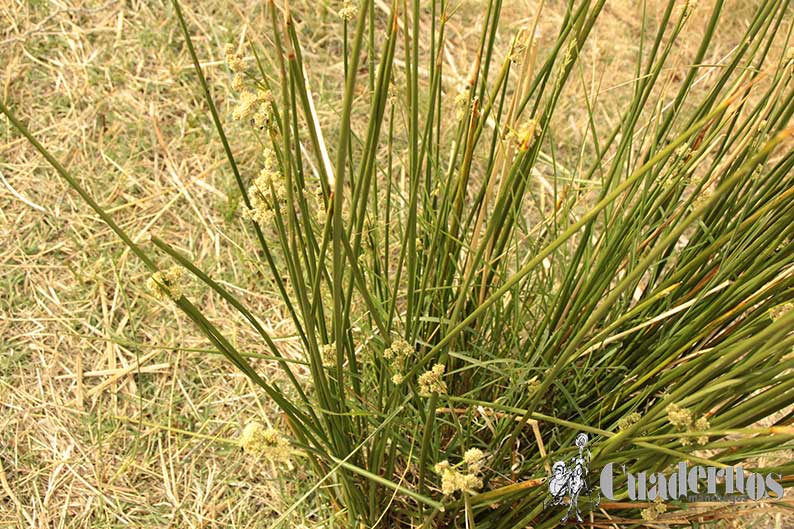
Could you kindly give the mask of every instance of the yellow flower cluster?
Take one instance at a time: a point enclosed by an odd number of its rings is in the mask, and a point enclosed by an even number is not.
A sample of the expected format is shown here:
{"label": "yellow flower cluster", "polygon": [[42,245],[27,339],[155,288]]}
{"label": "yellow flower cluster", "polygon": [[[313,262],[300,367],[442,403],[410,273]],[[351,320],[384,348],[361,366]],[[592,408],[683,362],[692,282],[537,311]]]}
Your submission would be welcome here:
{"label": "yellow flower cluster", "polygon": [[518,63],[522,59],[530,41],[530,38],[520,38],[528,31],[527,28],[522,28],[521,33],[518,38],[514,40],[508,59],[513,63]]}
{"label": "yellow flower cluster", "polygon": [[684,158],[688,157],[692,153],[692,149],[688,144],[684,143],[675,149],[674,153],[677,158]]}
{"label": "yellow flower cluster", "polygon": [[641,517],[645,520],[650,521],[658,519],[659,515],[664,513],[668,510],[666,505],[660,496],[657,496],[653,503],[651,503],[649,507],[641,511]]}
{"label": "yellow flower cluster", "polygon": [[265,163],[263,168],[248,190],[248,196],[252,207],[246,212],[246,216],[261,225],[267,225],[274,219],[275,204],[283,202],[286,196],[286,185],[276,167],[275,156],[269,149],[265,154]]}
{"label": "yellow flower cluster", "polygon": [[458,89],[454,102],[456,113],[456,120],[459,121],[466,117],[470,109],[469,104],[469,85],[461,84]]}
{"label": "yellow flower cluster", "polygon": [[245,83],[245,79],[244,74],[246,66],[244,58],[236,51],[236,47],[232,44],[227,44],[225,48],[225,61],[229,68],[234,74],[232,84],[234,90],[239,92],[243,90]]}
{"label": "yellow flower cluster", "polygon": [[770,310],[770,315],[774,322],[778,320],[791,311],[794,307],[794,303],[788,302],[789,303],[784,303],[775,307]]}
{"label": "yellow flower cluster", "polygon": [[323,365],[327,367],[336,365],[336,348],[334,344],[325,344],[321,346],[320,351]]}
{"label": "yellow flower cluster", "polygon": [[225,47],[225,60],[230,70],[236,74],[240,74],[245,71],[246,66],[244,58],[237,52],[236,48],[233,44],[229,43]]}
{"label": "yellow flower cluster", "polygon": [[245,80],[242,74],[234,74],[232,81],[232,87],[235,91],[240,92],[244,89],[245,85]]}
{"label": "yellow flower cluster", "polygon": [[697,3],[696,0],[682,0],[680,4],[677,7],[678,15],[688,18],[697,7]]}
{"label": "yellow flower cluster", "polygon": [[563,70],[569,65],[570,65],[574,58],[574,56],[577,52],[578,42],[575,36],[569,42],[564,55],[563,60]]}
{"label": "yellow flower cluster", "polygon": [[577,55],[578,42],[576,37],[574,37],[569,41],[564,56],[555,80],[555,87],[559,87],[563,80],[569,67],[574,60],[576,53]]}
{"label": "yellow flower cluster", "polygon": [[146,285],[147,289],[159,300],[171,299],[176,302],[183,294],[183,269],[177,266],[173,266],[165,270],[161,270],[156,272],[147,280]]}
{"label": "yellow flower cluster", "polygon": [[[440,462],[434,466],[435,472],[441,476],[441,487],[442,493],[446,496],[451,495],[458,491],[474,492],[483,486],[482,480],[479,476],[482,471],[485,457],[483,452],[475,447],[465,452],[463,460],[460,464],[453,466],[446,460]],[[466,472],[461,472],[458,467],[466,465]]]}
{"label": "yellow flower cluster", "polygon": [[420,375],[418,379],[419,389],[419,395],[425,397],[430,397],[433,393],[446,394],[447,392],[447,387],[445,382],[442,378],[446,367],[442,364],[435,364],[432,369]]}
{"label": "yellow flower cluster", "polygon": [[638,412],[634,412],[630,414],[622,417],[618,421],[617,425],[619,430],[625,430],[634,424],[640,421],[641,416]]}
{"label": "yellow flower cluster", "polygon": [[271,427],[267,428],[262,424],[258,422],[249,422],[244,428],[239,439],[239,443],[245,452],[265,459],[276,464],[284,464],[290,461],[293,451],[288,442],[277,429]]}
{"label": "yellow flower cluster", "polygon": [[[669,422],[680,431],[698,431],[707,430],[711,427],[708,419],[704,416],[694,421],[691,411],[686,408],[682,408],[675,404],[670,404],[666,409]],[[704,445],[708,443],[708,435],[701,435],[695,438],[699,445]],[[686,446],[690,444],[690,439],[687,437],[682,437],[680,441],[682,445]]]}
{"label": "yellow flower cluster", "polygon": [[388,361],[393,372],[392,382],[397,385],[403,383],[403,372],[406,359],[413,355],[414,351],[413,347],[406,341],[402,339],[398,339],[393,342],[391,346],[385,349],[383,355],[384,359]]}
{"label": "yellow flower cluster", "polygon": [[[705,416],[696,420],[694,424],[692,429],[696,431],[702,431],[710,429],[710,424],[707,418]],[[696,438],[696,442],[700,445],[704,445],[708,443],[708,435],[701,435]]]}
{"label": "yellow flower cluster", "polygon": [[349,1],[345,1],[343,6],[337,14],[345,21],[349,21],[355,18],[357,13],[357,9],[356,8],[351,1],[347,0]]}
{"label": "yellow flower cluster", "polygon": [[536,377],[527,381],[526,383],[528,395],[534,395],[541,386],[542,384]]}
{"label": "yellow flower cluster", "polygon": [[517,130],[512,132],[517,141],[519,149],[522,151],[527,151],[534,141],[539,132],[538,127],[538,122],[534,119],[530,119]]}
{"label": "yellow flower cluster", "polygon": [[691,412],[686,408],[682,408],[675,404],[669,404],[666,409],[669,422],[675,427],[680,430],[689,426],[693,420]]}
{"label": "yellow flower cluster", "polygon": [[270,103],[272,99],[272,94],[268,91],[263,90],[251,91],[250,90],[242,93],[238,104],[233,111],[233,118],[236,120],[242,120],[249,119],[255,127],[262,129],[270,125],[271,121],[271,112]]}
{"label": "yellow flower cluster", "polygon": [[467,450],[464,454],[463,460],[466,464],[469,472],[474,474],[478,474],[481,472],[484,463],[485,455],[479,448],[472,448]]}

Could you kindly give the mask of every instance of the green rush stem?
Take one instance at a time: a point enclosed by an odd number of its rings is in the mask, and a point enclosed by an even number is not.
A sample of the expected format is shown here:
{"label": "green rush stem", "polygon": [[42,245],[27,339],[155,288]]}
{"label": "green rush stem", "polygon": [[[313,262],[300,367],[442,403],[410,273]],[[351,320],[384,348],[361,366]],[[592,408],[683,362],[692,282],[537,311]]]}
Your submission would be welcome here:
{"label": "green rush stem", "polygon": [[[344,270],[344,251],[342,247],[342,240],[344,233],[342,210],[344,199],[345,164],[351,130],[350,119],[362,42],[368,12],[367,5],[367,0],[362,0],[353,41],[353,50],[347,77],[341,117],[340,134],[335,171],[334,191],[332,196],[333,232],[333,243],[332,247],[333,263],[333,293],[334,317],[333,322],[337,352],[337,357],[341,357],[343,351],[344,335],[344,324],[342,304],[342,299]],[[344,387],[340,383],[339,392],[339,398],[344,399]]]}
{"label": "green rush stem", "polygon": [[[251,205],[248,195],[219,117],[218,112],[192,42],[191,37],[180,6],[179,0],[171,0],[173,5],[191,57],[195,71],[200,82],[207,103],[210,110],[214,125],[224,148],[227,159],[235,177],[236,182],[246,207],[250,209]],[[277,285],[299,333],[305,344],[307,340],[302,326],[295,310],[288,296],[280,276],[277,272],[269,247],[260,228],[256,222],[252,222],[257,238],[272,271]]]}
{"label": "green rush stem", "polygon": [[[530,405],[531,410],[536,404],[539,396],[548,386],[548,382],[552,380],[563,364],[570,356],[580,339],[603,315],[622,293],[624,288],[649,267],[662,251],[666,247],[677,239],[691,223],[701,216],[713,204],[736,182],[746,175],[792,132],[784,131],[771,140],[752,158],[745,163],[741,169],[727,177],[708,199],[705,203],[691,213],[687,218],[683,220],[652,250],[648,253],[644,259],[625,276],[584,324],[574,337],[570,340],[568,345],[550,371],[549,376],[542,384]],[[605,448],[606,453],[611,449],[617,439],[613,439]],[[715,111],[720,109],[722,104]]]}
{"label": "green rush stem", "polygon": [[[453,327],[437,344],[433,346],[407,374],[411,377],[426,361],[432,358],[458,334],[464,330],[491,305],[499,299],[548,256],[568,239],[595,218],[597,214],[614,201],[621,193],[632,185],[658,162],[672,152],[685,141],[713,118],[726,109],[731,101],[727,100],[706,116],[694,124],[642,166],[635,171],[633,175],[618,186],[551,243],[541,250],[512,276],[506,280],[504,284],[486,299],[464,319]],[[457,315],[453,315],[453,322]]]}
{"label": "green rush stem", "polygon": [[[484,407],[516,415],[517,422],[525,424],[527,419],[550,423],[570,429],[606,437],[610,442],[620,435],[612,432],[572,421],[563,420],[549,415],[524,409],[471,399],[463,397],[447,396],[446,398],[451,402],[457,402]],[[723,468],[729,466],[717,461],[696,456],[692,454],[657,445],[637,438],[625,440],[633,445],[659,453],[676,457],[683,460],[688,460],[710,466]],[[601,455],[605,455],[602,450]]]}
{"label": "green rush stem", "polygon": [[[300,384],[276,345],[254,315],[234,296],[200,269],[184,255],[156,236],[152,236],[151,240],[153,244],[169,255],[182,266],[186,268],[236,309],[254,328],[265,341],[280,365],[292,383],[302,400],[308,405],[309,401]],[[307,408],[313,413],[311,406]]]}
{"label": "green rush stem", "polygon": [[250,203],[240,174],[222,125],[207,82],[202,70],[186,23],[180,5],[179,0],[172,0],[172,4],[185,37],[188,50],[201,85],[204,95],[209,107],[214,124],[220,138],[228,161],[243,197],[246,206],[250,208]]}
{"label": "green rush stem", "polygon": [[442,503],[431,499],[410,489],[404,487],[380,476],[335,457],[331,456],[332,461],[342,467],[371,481],[401,493],[414,499],[421,503],[434,508],[437,508],[443,511],[444,507]]}

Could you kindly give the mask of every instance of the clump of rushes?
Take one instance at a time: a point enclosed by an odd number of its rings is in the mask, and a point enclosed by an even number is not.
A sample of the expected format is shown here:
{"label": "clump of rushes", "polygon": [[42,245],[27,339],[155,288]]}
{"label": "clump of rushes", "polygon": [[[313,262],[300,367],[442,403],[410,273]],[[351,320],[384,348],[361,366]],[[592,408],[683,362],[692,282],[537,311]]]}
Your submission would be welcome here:
{"label": "clump of rushes", "polygon": [[[724,1],[698,6],[677,1],[637,11],[639,40],[631,83],[618,83],[620,108],[607,107],[583,55],[605,7],[605,0],[571,2],[558,28],[539,37],[540,8],[509,50],[498,49],[502,2],[486,1],[469,73],[462,80],[445,60],[452,5],[441,0],[382,3],[363,1],[341,13],[344,85],[338,94],[323,93],[338,118],[323,129],[312,88],[318,86],[302,52],[299,26],[285,5],[268,2],[269,25],[247,34],[268,37],[227,51],[227,60],[241,95],[237,116],[272,153],[265,167],[238,167],[179,2],[173,0],[174,23],[179,25],[248,217],[240,219],[252,233],[252,273],[268,270],[306,355],[286,357],[241,299],[162,239],[140,247],[3,104],[0,109],[154,274],[154,251],[165,253],[249,321],[280,376],[260,377],[260,370],[184,295],[175,303],[219,352],[256,384],[287,419],[290,443],[308,459],[306,490],[278,522],[285,522],[297,508],[345,527],[477,527],[499,529],[555,526],[560,514],[543,507],[547,469],[548,458],[573,446],[578,432],[588,432],[592,470],[612,461],[635,473],[691,461],[719,467],[762,455],[760,472],[794,475],[794,462],[774,453],[792,447],[794,311],[773,310],[793,301],[794,247],[790,244],[794,181],[791,122],[794,111],[788,1],[763,0],[748,7],[731,51],[715,50],[712,41],[725,22]],[[641,510],[614,503],[592,514],[596,523],[609,524],[610,516],[639,519]],[[705,20],[694,55],[677,46],[696,18]],[[577,139],[567,130],[569,110],[580,112],[586,125]],[[709,444],[706,457],[695,443],[681,445],[679,436]],[[488,466],[466,448],[474,446],[488,454]],[[678,509],[676,519],[696,520],[698,513]],[[470,454],[456,465],[443,454]]]}

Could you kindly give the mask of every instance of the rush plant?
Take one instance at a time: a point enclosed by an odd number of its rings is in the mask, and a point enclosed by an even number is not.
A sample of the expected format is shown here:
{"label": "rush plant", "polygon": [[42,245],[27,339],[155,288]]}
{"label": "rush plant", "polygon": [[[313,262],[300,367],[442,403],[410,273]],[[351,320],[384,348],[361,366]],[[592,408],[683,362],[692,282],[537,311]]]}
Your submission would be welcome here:
{"label": "rush plant", "polygon": [[[691,28],[692,3],[667,1],[652,20],[643,7],[635,74],[616,120],[604,119],[599,96],[583,79],[581,60],[606,0],[568,1],[557,34],[542,44],[535,29],[544,12],[542,0],[530,26],[516,34],[507,53],[497,47],[502,1],[483,2],[481,31],[469,74],[460,83],[442,58],[454,2],[393,1],[389,8],[367,0],[344,8],[339,22],[344,38],[344,74],[335,127],[321,129],[299,35],[289,9],[269,2],[269,43],[226,50],[241,101],[234,116],[251,123],[263,151],[260,168],[239,167],[178,0],[171,14],[180,28],[241,196],[242,218],[253,235],[252,257],[270,272],[303,347],[299,359],[282,352],[257,317],[230,291],[157,235],[144,245],[132,240],[7,108],[12,102],[0,103],[9,120],[151,271],[153,290],[177,306],[224,356],[261,389],[286,418],[281,431],[245,428],[244,445],[265,458],[306,461],[312,483],[276,523],[294,523],[309,506],[333,527],[473,527],[493,529],[555,526],[561,513],[543,506],[552,461],[572,455],[577,433],[589,434],[593,470],[615,462],[632,472],[669,470],[683,460],[721,468],[766,455],[758,472],[779,474],[790,485],[794,462],[775,458],[775,451],[793,449],[794,246],[794,179],[791,8],[785,0],[759,0],[735,46],[722,57],[712,54],[712,41],[727,13],[722,0],[697,8],[709,12],[705,28]],[[266,378],[179,288],[182,269],[239,312],[261,336],[261,346],[282,376]],[[563,94],[574,92],[588,126],[575,144],[559,133]],[[598,521],[618,512],[624,519],[638,519],[641,507],[612,502],[585,514]],[[698,49],[684,60],[676,44],[683,31],[703,32]],[[703,520],[736,515],[736,506],[698,514]],[[153,251],[167,255],[172,264],[158,271]],[[645,518],[666,516],[656,504],[642,511]],[[676,519],[695,516],[682,509]]]}

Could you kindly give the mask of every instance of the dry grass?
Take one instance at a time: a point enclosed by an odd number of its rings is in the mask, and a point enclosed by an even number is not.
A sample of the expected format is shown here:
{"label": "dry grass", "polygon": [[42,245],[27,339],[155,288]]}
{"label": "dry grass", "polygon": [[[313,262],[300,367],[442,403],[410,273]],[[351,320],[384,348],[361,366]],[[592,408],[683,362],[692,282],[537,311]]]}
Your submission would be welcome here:
{"label": "dry grass", "polygon": [[[3,123],[0,144],[2,255],[0,259],[1,409],[0,414],[1,522],[32,527],[163,526],[250,526],[280,506],[272,501],[273,485],[260,473],[255,473],[230,444],[168,432],[171,427],[233,441],[241,422],[273,412],[262,406],[252,388],[217,357],[188,350],[207,346],[169,306],[157,304],[143,289],[143,269],[118,245],[110,232],[53,176],[43,160]],[[140,238],[151,228],[175,241],[221,279],[259,293],[247,296],[277,335],[290,336],[279,308],[269,302],[267,285],[260,285],[242,262],[245,251],[233,241],[246,241],[231,218],[230,179],[204,113],[201,98],[168,8],[146,2],[93,4],[74,1],[47,3],[14,2],[0,7],[2,83],[3,95],[103,204],[109,204],[122,224]],[[217,57],[222,43],[240,29],[237,15],[206,7],[195,12],[195,25],[212,30],[200,41],[204,57]],[[208,297],[203,303],[241,343],[249,340],[244,327]],[[213,76],[224,79],[216,61],[207,66]]]}
{"label": "dry grass", "polygon": [[[252,418],[275,420],[274,409],[221,359],[199,350],[208,346],[170,306],[159,304],[143,290],[143,269],[52,172],[46,164],[4,121],[0,121],[0,434],[0,525],[27,527],[259,527],[283,510],[271,470],[251,466],[233,442],[241,425]],[[194,261],[228,286],[235,285],[288,352],[294,350],[290,327],[272,289],[248,260],[249,239],[237,217],[233,181],[213,131],[170,7],[165,2],[56,0],[38,1],[8,0],[0,5],[0,91],[17,113],[129,232],[141,238],[151,230],[192,255]],[[622,0],[610,3],[580,73],[581,84],[607,102],[602,120],[614,120],[620,110],[620,95],[631,79],[639,25],[635,3]],[[262,2],[186,2],[200,56],[225,110],[227,76],[219,57],[224,43],[245,35],[263,36]],[[342,2],[306,3],[296,6],[304,40],[320,116],[333,134],[337,91],[342,69],[335,11]],[[464,0],[454,19],[445,62],[464,79],[467,72],[466,47],[477,41],[478,1]],[[244,350],[255,352],[259,344],[235,316],[194,286],[193,297]],[[570,149],[557,155],[575,163],[586,118],[581,94],[572,94],[564,101],[559,132],[571,136]],[[514,29],[530,21],[535,2],[510,1],[500,49],[508,47]],[[243,167],[257,154],[244,132],[231,128],[234,147]],[[564,6],[554,1],[542,24],[550,39]],[[735,36],[726,32],[720,51],[727,53]],[[740,1],[728,15],[741,24]]]}

